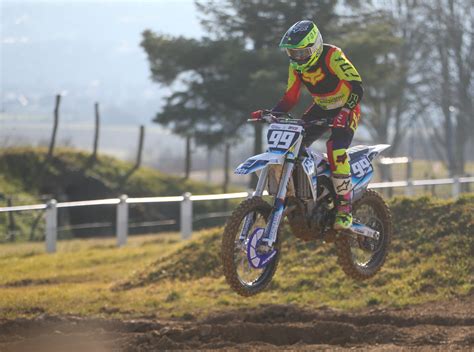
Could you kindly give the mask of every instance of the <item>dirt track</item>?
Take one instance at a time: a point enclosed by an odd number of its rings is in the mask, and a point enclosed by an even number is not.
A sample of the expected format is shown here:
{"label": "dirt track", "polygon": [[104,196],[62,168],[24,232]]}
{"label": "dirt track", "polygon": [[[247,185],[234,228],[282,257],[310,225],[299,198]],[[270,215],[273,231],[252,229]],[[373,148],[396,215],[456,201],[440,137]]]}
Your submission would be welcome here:
{"label": "dirt track", "polygon": [[413,349],[430,351],[435,350],[474,350],[474,296],[465,298],[426,304],[403,309],[373,309],[349,314],[329,309],[308,310],[289,306],[267,306],[254,310],[246,309],[215,314],[204,319],[197,320],[190,316],[188,320],[141,319],[137,320],[90,319],[85,318],[41,316],[35,319],[0,320],[0,351],[144,351],[179,349],[230,349],[266,351],[272,349],[301,350],[400,350]]}

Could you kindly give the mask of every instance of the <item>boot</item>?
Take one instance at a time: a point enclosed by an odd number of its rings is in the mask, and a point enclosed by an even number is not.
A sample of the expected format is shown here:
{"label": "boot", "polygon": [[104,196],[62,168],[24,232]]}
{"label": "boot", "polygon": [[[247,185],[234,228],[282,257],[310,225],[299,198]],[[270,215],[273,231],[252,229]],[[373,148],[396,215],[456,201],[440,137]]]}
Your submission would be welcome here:
{"label": "boot", "polygon": [[349,229],[352,225],[352,209],[351,202],[346,200],[346,195],[339,198],[341,199],[336,199],[336,215],[334,225],[334,230],[344,230]]}
{"label": "boot", "polygon": [[345,230],[351,227],[352,223],[352,208],[351,204],[352,196],[352,190],[351,175],[332,175],[332,179],[336,195],[335,203],[336,207],[336,214],[335,221],[333,226],[335,230]]}

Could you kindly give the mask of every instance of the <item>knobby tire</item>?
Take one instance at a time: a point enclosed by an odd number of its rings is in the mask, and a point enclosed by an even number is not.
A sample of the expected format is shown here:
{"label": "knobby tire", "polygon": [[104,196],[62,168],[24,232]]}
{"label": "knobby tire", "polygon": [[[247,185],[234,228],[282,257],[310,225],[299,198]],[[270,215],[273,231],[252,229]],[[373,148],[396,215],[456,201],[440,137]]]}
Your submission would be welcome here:
{"label": "knobby tire", "polygon": [[257,285],[248,286],[240,281],[237,272],[236,266],[234,262],[234,254],[235,242],[239,235],[240,225],[247,214],[255,211],[262,215],[267,221],[272,211],[272,206],[259,197],[253,197],[242,202],[233,212],[227,221],[223,235],[221,247],[221,257],[223,268],[223,272],[227,282],[234,291],[242,296],[250,296],[258,294],[266,288],[271,281],[278,265],[280,253],[279,239],[274,245],[278,252],[267,265],[269,268],[265,270],[265,274],[261,281],[259,278]]}

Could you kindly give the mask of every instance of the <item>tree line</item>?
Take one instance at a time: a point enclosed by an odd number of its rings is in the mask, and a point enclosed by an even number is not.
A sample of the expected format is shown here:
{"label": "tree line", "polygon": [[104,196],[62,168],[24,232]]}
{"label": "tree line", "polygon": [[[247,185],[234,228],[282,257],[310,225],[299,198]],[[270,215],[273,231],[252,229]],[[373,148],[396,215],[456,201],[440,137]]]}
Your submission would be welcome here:
{"label": "tree line", "polygon": [[[262,151],[262,129],[261,125],[249,126],[245,123],[250,111],[274,106],[285,90],[288,60],[285,53],[278,48],[279,39],[291,25],[300,19],[311,19],[317,24],[323,35],[324,41],[341,47],[361,73],[365,90],[362,123],[375,143],[390,143],[390,155],[396,155],[409,132],[417,126],[423,138],[429,139],[440,158],[446,165],[451,175],[464,175],[466,147],[473,134],[474,126],[473,100],[474,93],[472,68],[474,64],[474,12],[471,0],[388,0],[384,2],[349,0],[199,0],[195,3],[206,36],[196,39],[144,31],[141,44],[148,57],[152,81],[174,88],[172,93],[166,97],[164,107],[156,115],[154,121],[169,128],[175,133],[211,150],[221,148],[226,151],[223,155],[228,158],[230,148],[244,136],[253,135],[255,154]],[[294,114],[298,116],[310,105],[309,94],[304,95]]]}

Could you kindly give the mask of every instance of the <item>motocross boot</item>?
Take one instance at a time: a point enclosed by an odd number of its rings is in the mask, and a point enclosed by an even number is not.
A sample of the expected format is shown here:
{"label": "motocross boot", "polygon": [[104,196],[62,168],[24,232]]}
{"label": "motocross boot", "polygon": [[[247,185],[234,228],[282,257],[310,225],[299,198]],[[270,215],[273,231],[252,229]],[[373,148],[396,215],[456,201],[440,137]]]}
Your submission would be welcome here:
{"label": "motocross boot", "polygon": [[335,202],[339,203],[336,206],[336,215],[334,225],[334,230],[344,230],[349,229],[352,225],[352,219],[353,221],[352,212],[352,207],[350,201],[349,202],[343,197]]}
{"label": "motocross boot", "polygon": [[332,178],[334,186],[336,193],[335,206],[336,204],[336,215],[334,224],[333,228],[336,230],[345,230],[351,227],[352,223],[352,205],[351,207],[352,193],[351,189],[352,187],[351,179],[350,175],[333,175]]}

